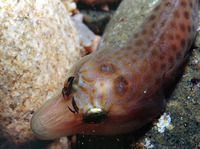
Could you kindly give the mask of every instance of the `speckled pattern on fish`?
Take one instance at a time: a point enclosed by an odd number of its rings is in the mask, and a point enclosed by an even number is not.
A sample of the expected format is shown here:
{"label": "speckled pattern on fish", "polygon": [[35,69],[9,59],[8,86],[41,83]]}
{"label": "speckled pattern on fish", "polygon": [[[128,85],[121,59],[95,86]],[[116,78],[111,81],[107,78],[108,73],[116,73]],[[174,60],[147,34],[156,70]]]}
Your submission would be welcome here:
{"label": "speckled pattern on fish", "polygon": [[136,130],[154,119],[165,107],[164,90],[168,83],[173,81],[182,64],[186,60],[187,54],[195,38],[198,22],[198,12],[199,0],[161,0],[130,38],[123,48],[104,48],[85,57],[81,60],[68,72],[66,81],[63,90],[58,92],[55,96],[44,104],[34,115],[32,119],[31,126],[34,133],[39,137],[45,139],[54,139],[63,136],[80,133],[87,134],[101,134],[106,135],[124,133]]}

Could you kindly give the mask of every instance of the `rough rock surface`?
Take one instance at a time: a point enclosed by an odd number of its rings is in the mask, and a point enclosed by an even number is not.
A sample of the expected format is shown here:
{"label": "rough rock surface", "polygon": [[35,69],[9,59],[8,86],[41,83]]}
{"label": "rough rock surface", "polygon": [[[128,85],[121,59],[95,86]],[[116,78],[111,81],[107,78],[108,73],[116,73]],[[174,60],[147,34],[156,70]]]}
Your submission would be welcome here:
{"label": "rough rock surface", "polygon": [[76,0],[74,1],[79,1],[83,2],[87,4],[97,4],[106,3],[118,1],[120,0]]}
{"label": "rough rock surface", "polygon": [[7,0],[3,1],[0,1],[0,81],[0,142],[1,145],[10,142],[20,143],[32,140],[34,136],[30,129],[30,119],[35,110],[39,108],[43,102],[50,98],[61,86],[65,77],[66,72],[79,57],[80,53],[79,48],[79,43],[77,37],[77,32],[73,25],[68,11],[60,0],[26,0],[22,1],[16,0]]}

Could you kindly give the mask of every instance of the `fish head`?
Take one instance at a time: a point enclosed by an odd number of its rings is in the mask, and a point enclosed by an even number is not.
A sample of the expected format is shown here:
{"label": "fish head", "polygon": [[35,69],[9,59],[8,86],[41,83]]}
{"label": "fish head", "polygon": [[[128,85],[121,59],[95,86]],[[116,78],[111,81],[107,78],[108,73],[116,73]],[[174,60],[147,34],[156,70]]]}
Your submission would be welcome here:
{"label": "fish head", "polygon": [[[124,122],[124,118],[127,119],[128,111],[126,104],[131,98],[133,93],[134,87],[133,81],[131,76],[127,70],[117,61],[108,57],[103,54],[92,54],[87,56],[80,61],[68,72],[66,80],[62,89],[54,96],[50,99],[45,102],[42,106],[33,116],[31,122],[31,126],[32,130],[39,138],[44,139],[54,139],[62,136],[66,136],[75,134],[79,133],[86,134],[110,134],[113,129],[119,130],[120,124]],[[112,127],[115,125],[117,127]]]}

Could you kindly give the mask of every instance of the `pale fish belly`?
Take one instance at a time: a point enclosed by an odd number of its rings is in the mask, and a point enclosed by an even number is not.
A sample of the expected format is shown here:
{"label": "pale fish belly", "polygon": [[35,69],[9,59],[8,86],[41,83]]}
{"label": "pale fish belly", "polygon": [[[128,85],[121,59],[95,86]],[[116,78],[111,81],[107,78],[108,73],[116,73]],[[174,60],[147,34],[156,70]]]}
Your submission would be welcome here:
{"label": "pale fish belly", "polygon": [[185,60],[188,52],[195,38],[198,22],[198,12],[199,0],[161,0],[143,22],[130,38],[123,48],[106,48],[97,51],[81,59],[67,74],[67,79],[62,90],[57,93],[54,97],[43,104],[41,108],[36,112],[32,118],[31,125],[32,130],[39,138],[46,139],[53,139],[65,136],[79,133],[88,134],[96,134],[106,135],[124,133],[133,131],[152,121],[164,108],[166,103],[163,93],[166,85],[174,79],[175,75]]}

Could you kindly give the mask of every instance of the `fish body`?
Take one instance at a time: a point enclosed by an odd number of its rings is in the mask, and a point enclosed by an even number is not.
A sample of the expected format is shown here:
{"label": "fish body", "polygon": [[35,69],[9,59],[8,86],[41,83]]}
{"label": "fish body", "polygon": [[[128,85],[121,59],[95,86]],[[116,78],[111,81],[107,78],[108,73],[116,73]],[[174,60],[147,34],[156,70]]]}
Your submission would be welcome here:
{"label": "fish body", "polygon": [[175,75],[185,60],[188,52],[195,38],[198,22],[198,12],[199,0],[161,0],[146,18],[122,48],[106,48],[97,51],[83,58],[68,72],[66,81],[62,90],[44,104],[33,116],[31,122],[31,127],[34,133],[39,137],[43,139],[54,139],[63,136],[71,135],[79,133],[88,134],[97,134],[106,135],[124,133],[133,131],[152,121],[165,107],[166,102],[164,96],[164,90],[166,85],[174,79]]}

